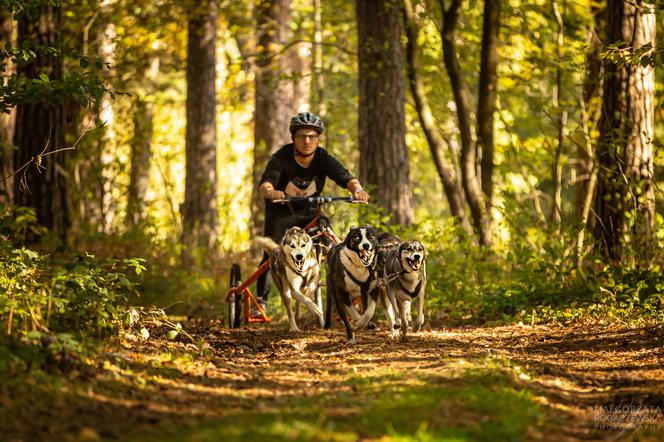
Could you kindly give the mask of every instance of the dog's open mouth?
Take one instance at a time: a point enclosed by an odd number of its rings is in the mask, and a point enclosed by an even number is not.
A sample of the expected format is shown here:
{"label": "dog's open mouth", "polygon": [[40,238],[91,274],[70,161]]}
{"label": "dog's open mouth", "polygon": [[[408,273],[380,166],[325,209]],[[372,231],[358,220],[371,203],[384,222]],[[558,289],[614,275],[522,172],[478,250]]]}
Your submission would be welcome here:
{"label": "dog's open mouth", "polygon": [[293,262],[295,266],[296,271],[298,272],[302,272],[304,268],[304,265],[306,260],[307,259],[303,258],[299,260],[294,257],[292,257]]}
{"label": "dog's open mouth", "polygon": [[367,250],[363,249],[361,249],[358,254],[362,263],[364,266],[368,266],[371,264],[374,254],[374,250],[372,249]]}
{"label": "dog's open mouth", "polygon": [[420,269],[422,261],[418,259],[417,260],[415,259],[406,258],[406,260],[408,264],[413,270],[417,271]]}

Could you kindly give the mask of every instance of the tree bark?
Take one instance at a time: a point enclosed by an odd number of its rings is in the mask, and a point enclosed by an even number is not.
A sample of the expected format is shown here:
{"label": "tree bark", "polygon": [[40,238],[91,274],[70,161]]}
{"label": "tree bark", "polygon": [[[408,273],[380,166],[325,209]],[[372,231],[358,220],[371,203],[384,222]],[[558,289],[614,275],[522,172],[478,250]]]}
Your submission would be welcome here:
{"label": "tree bark", "polygon": [[562,66],[563,60],[562,52],[564,44],[564,25],[563,16],[559,6],[557,0],[552,0],[552,7],[557,26],[556,43],[555,49],[557,62],[556,73],[556,81],[553,93],[553,106],[556,114],[557,134],[557,141],[552,168],[553,196],[552,201],[553,201],[550,218],[553,226],[560,230],[562,221],[562,155],[567,122],[567,110],[561,105],[563,74],[563,70]]}
{"label": "tree bark", "polygon": [[484,194],[487,229],[491,228],[490,224],[493,192],[494,147],[494,117],[496,109],[497,91],[497,79],[498,47],[501,5],[501,0],[485,0],[484,5],[482,44],[479,83],[477,117],[477,151],[481,152],[481,186]]}
{"label": "tree bark", "polygon": [[576,195],[576,211],[577,217],[581,217],[590,228],[594,228],[595,218],[584,216],[584,212],[588,207],[587,203],[589,197],[591,205],[596,183],[596,169],[593,164],[594,158],[590,134],[596,129],[600,113],[600,106],[602,90],[602,80],[604,76],[602,70],[602,61],[600,55],[602,40],[605,11],[603,8],[603,4],[592,2],[590,6],[590,11],[593,17],[592,25],[587,31],[587,41],[589,48],[586,58],[585,67],[585,74],[581,94],[581,101],[583,108],[584,137],[586,141],[586,148],[582,144],[577,150],[577,172]]}
{"label": "tree bark", "polygon": [[[115,126],[115,110],[113,106],[113,98],[106,92],[101,98],[97,124],[104,124],[99,141],[98,149],[100,173],[98,180],[99,192],[101,197],[100,204],[101,217],[98,231],[105,233],[111,233],[118,212],[113,194],[118,174],[117,170],[114,166],[117,160],[117,152]],[[110,64],[111,68],[105,71],[106,81],[111,81],[115,68],[116,37],[117,33],[115,25],[110,18],[113,12],[113,0],[102,0],[100,5],[102,13],[109,18],[101,27],[99,31],[99,54],[105,63]]]}
{"label": "tree bark", "polygon": [[[14,192],[13,187],[14,179],[12,175],[14,168],[13,158],[14,154],[13,140],[14,134],[15,116],[15,109],[12,109],[8,114],[0,113],[0,204],[11,205],[14,200]],[[0,41],[3,45],[10,43],[13,45],[13,37],[14,21],[11,12],[6,9],[0,9]],[[9,64],[9,60],[5,60],[8,64],[2,78],[2,84],[5,84],[5,79],[11,76],[14,68]]]}
{"label": "tree bark", "polygon": [[449,164],[445,156],[445,143],[443,138],[438,132],[419,73],[420,66],[419,59],[419,50],[417,41],[418,35],[418,29],[411,0],[404,0],[404,20],[407,37],[406,51],[408,64],[407,69],[408,79],[418,115],[421,124],[449,205],[451,214],[457,222],[469,235],[473,234],[472,227],[466,215],[463,191],[458,184],[457,171],[453,164]]}
{"label": "tree bark", "polygon": [[467,87],[461,75],[461,69],[456,50],[456,38],[455,29],[458,19],[461,0],[453,0],[449,8],[445,9],[443,0],[439,0],[443,13],[443,21],[441,34],[442,38],[444,63],[453,89],[462,147],[460,162],[463,188],[470,208],[474,227],[481,244],[487,246],[491,245],[491,237],[486,218],[484,201],[480,183],[476,168],[476,148],[471,129],[471,118],[468,93]]}
{"label": "tree bark", "polygon": [[159,70],[159,57],[155,55],[151,59],[149,65],[144,74],[145,87],[137,93],[134,116],[134,135],[131,148],[131,169],[129,189],[128,193],[127,220],[129,226],[134,227],[138,226],[146,220],[147,214],[147,205],[146,196],[149,184],[151,159],[152,155],[151,149],[153,130],[154,104],[154,97],[157,87],[156,83]]}
{"label": "tree bark", "polygon": [[185,200],[182,208],[183,226],[183,242],[190,249],[184,254],[187,258],[196,247],[208,252],[213,251],[217,237],[216,117],[215,60],[217,9],[215,0],[200,0],[193,3],[188,22],[188,46],[186,76],[187,82],[187,100]]}
{"label": "tree bark", "polygon": [[264,217],[264,201],[258,191],[260,178],[271,154],[282,145],[290,141],[288,127],[291,116],[296,113],[289,99],[288,84],[281,78],[286,71],[286,60],[281,53],[289,38],[290,8],[290,0],[261,0],[257,5],[256,14],[258,38],[258,50],[255,77],[254,144],[254,158],[252,176],[252,236],[258,234],[262,228]]}
{"label": "tree bark", "polygon": [[[15,168],[28,164],[16,177],[14,184],[16,205],[33,207],[36,211],[38,222],[65,240],[69,224],[67,204],[65,165],[65,152],[60,150],[65,147],[64,130],[65,125],[63,104],[59,103],[36,102],[17,105],[14,143],[18,149],[15,153]],[[38,45],[54,47],[58,45],[61,16],[61,9],[51,5],[40,7],[39,17],[28,20],[24,17],[18,21],[18,44],[28,39]],[[62,58],[39,54],[35,62],[17,67],[17,73],[28,78],[37,78],[39,74],[46,74],[51,81],[61,79],[63,74]]]}
{"label": "tree bark", "polygon": [[372,195],[386,214],[391,215],[391,223],[408,226],[413,220],[412,190],[409,175],[408,151],[405,142],[405,116],[404,101],[405,95],[404,62],[401,40],[402,24],[400,1],[390,0],[377,2],[356,0],[356,8],[358,32],[359,104],[360,181],[372,189]]}
{"label": "tree bark", "polygon": [[322,24],[321,19],[321,0],[313,0],[313,11],[314,31],[313,40],[312,63],[312,111],[324,119],[326,112],[324,89],[323,66]]}
{"label": "tree bark", "polygon": [[[595,205],[598,222],[593,232],[599,243],[599,248],[608,258],[617,259],[622,258],[629,243],[636,247],[635,252],[652,241],[654,234],[654,224],[655,206],[653,180],[654,95],[654,67],[615,61],[609,56],[604,61],[605,80],[600,121],[600,135],[597,154],[599,164],[597,194]],[[651,6],[642,1],[609,0],[607,4],[607,28],[605,46],[618,45],[625,51],[629,52],[655,42],[655,16],[650,10]]]}

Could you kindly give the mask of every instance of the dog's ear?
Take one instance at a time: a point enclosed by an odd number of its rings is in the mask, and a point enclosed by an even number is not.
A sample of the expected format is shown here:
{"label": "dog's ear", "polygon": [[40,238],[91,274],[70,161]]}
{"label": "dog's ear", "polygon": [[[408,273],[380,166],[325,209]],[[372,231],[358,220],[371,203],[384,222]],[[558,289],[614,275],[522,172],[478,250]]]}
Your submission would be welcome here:
{"label": "dog's ear", "polygon": [[344,244],[346,247],[350,247],[350,239],[352,235],[352,233],[358,228],[353,225],[349,228],[349,230],[344,240]]}

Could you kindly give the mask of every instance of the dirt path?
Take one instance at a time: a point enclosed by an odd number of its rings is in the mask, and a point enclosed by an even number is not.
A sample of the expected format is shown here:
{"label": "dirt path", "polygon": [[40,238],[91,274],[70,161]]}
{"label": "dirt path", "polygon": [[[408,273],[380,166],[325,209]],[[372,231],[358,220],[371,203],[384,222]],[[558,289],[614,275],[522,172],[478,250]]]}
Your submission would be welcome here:
{"label": "dirt path", "polygon": [[445,437],[476,440],[526,439],[531,440],[607,440],[619,437],[661,441],[664,436],[664,330],[597,326],[566,328],[555,326],[435,329],[413,335],[407,343],[390,341],[383,330],[359,333],[357,346],[345,346],[341,329],[330,332],[315,330],[292,337],[277,326],[224,330],[214,323],[192,322],[185,325],[198,344],[153,338],[143,342],[131,341],[103,350],[87,369],[72,373],[59,387],[37,384],[4,392],[0,405],[4,412],[0,424],[10,440],[93,440],[102,439],[169,440],[224,440],[267,438],[275,440],[386,440],[385,437],[439,440]]}

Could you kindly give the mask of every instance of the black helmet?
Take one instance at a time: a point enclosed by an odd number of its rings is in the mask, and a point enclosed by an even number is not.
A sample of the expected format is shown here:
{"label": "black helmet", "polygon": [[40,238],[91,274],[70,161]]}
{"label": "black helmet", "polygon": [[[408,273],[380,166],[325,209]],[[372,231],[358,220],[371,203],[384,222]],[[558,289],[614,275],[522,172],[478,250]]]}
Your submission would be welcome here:
{"label": "black helmet", "polygon": [[321,119],[316,115],[312,113],[308,112],[302,112],[293,117],[290,122],[289,129],[293,136],[297,130],[303,128],[310,128],[316,130],[319,135],[324,131],[324,125]]}

